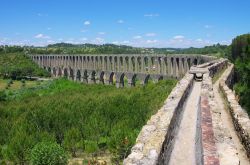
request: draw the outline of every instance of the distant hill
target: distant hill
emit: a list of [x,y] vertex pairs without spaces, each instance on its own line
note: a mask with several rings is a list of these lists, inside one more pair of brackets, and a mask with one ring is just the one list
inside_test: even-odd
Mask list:
[[218,44],[210,46],[206,46],[202,48],[196,48],[192,47],[188,48],[152,48],[134,47],[125,45],[105,44],[101,45],[91,44],[85,43],[87,44],[79,44],[61,43],[57,43],[55,44],[51,44],[45,47],[23,46],[25,47],[15,46],[0,46],[0,53],[3,52],[25,52],[33,54],[216,54],[220,56],[224,56],[230,52],[230,47],[226,45],[222,45]]

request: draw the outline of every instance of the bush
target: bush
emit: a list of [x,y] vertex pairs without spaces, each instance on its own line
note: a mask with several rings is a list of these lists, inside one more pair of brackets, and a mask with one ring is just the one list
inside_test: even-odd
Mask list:
[[36,165],[66,165],[67,163],[67,157],[63,148],[58,145],[58,144],[51,142],[42,142],[40,143],[39,143],[32,149],[31,154],[31,164]]
[[7,97],[6,93],[4,92],[6,91],[0,91],[0,101],[6,101]]

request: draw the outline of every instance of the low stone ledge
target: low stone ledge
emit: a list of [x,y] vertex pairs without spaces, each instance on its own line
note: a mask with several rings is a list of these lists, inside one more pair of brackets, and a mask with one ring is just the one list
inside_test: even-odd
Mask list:
[[222,79],[219,84],[219,88],[222,93],[223,94],[225,99],[232,118],[235,129],[237,132],[237,134],[241,141],[245,149],[246,149],[247,155],[250,159],[250,120],[248,115],[245,110],[241,107],[237,101],[236,97],[234,93],[229,87],[232,86],[233,82],[234,66],[235,65],[231,64],[230,65],[227,70],[226,70],[222,76]]
[[[168,137],[175,135],[176,129],[175,125],[179,119],[179,115],[185,100],[193,83],[193,75],[187,73],[177,84],[169,95],[167,99],[165,100],[164,104],[161,108],[156,114],[152,116],[145,126],[141,130],[137,138],[135,145],[132,147],[130,155],[123,161],[123,165],[132,165],[147,164],[154,165],[158,164],[159,160],[161,156],[160,155],[164,153],[162,150],[164,144],[167,145],[174,143],[168,141],[173,139]],[[170,149],[169,145],[167,149]]]
[[201,90],[200,107],[200,111],[198,114],[200,115],[200,119],[198,123],[199,125],[200,123],[200,127],[197,131],[196,140],[197,138],[196,149],[196,160],[197,164],[204,165],[211,165],[211,164],[215,165],[219,165],[220,164],[217,150],[215,142],[215,136],[214,136],[212,120],[211,108],[209,104],[209,98],[214,96],[213,95],[213,90],[211,76],[210,78],[209,74],[205,74],[203,77],[202,85]]

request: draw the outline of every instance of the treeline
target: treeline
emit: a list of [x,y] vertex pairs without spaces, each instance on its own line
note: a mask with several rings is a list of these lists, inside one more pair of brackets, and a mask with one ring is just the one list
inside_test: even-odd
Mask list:
[[24,52],[27,54],[208,54],[220,56],[224,56],[230,53],[230,49],[231,48],[226,45],[222,45],[218,44],[210,46],[207,46],[203,48],[192,48],[194,47],[186,48],[144,48],[134,47],[123,45],[105,44],[101,45],[89,44],[76,44],[62,43],[58,43],[56,44],[52,44],[45,47],[40,47],[26,46],[22,47],[18,46],[0,46],[0,53],[3,52],[7,53],[20,52]]
[[195,48],[193,47],[181,49],[176,49],[171,53],[184,54],[206,54],[215,55],[220,57],[224,57],[230,54],[231,53],[230,50],[230,46],[224,45],[217,44],[210,46],[206,46],[202,48]]
[[[33,62],[28,56],[23,53],[0,53],[0,78],[6,78],[15,80],[17,79],[21,79],[25,76],[35,76],[46,77],[50,76],[50,73],[49,73],[43,69],[38,67],[38,65]],[[21,50],[21,48],[12,48],[8,51],[13,51],[13,52]]]
[[[32,155],[32,151],[38,151],[36,144],[43,148],[47,146],[41,146],[40,143],[58,143],[70,156],[75,157],[79,156],[79,153],[87,153],[94,156],[101,152],[109,151],[112,155],[112,160],[114,164],[119,164],[129,153],[131,148],[135,142],[137,136],[142,127],[147,121],[162,105],[167,96],[176,84],[176,80],[165,80],[155,84],[149,84],[144,87],[126,88],[118,90],[113,86],[93,85],[83,85],[70,81],[61,79],[53,81],[49,88],[23,94],[22,98],[6,101],[0,102],[0,156],[1,164],[7,163],[24,164],[29,164]],[[45,152],[45,148],[40,152]]]
[[250,34],[245,34],[240,36],[239,36],[234,39],[233,40],[231,47],[232,47],[232,52],[229,58],[234,62],[236,70],[236,82],[237,82],[234,88],[239,96],[241,105],[247,110],[250,115]]

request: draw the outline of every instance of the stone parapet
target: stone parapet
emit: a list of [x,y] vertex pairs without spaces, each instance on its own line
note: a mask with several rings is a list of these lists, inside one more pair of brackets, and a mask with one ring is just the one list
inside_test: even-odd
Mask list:
[[177,131],[175,127],[178,123],[180,119],[180,115],[183,108],[184,103],[193,84],[193,75],[188,73],[177,83],[177,84],[168,97],[165,102],[162,108],[154,115],[151,118],[147,123],[142,129],[138,136],[135,144],[131,150],[131,154],[124,160],[123,164],[129,165],[142,164],[151,164],[149,165],[161,164],[160,162],[164,159],[168,159],[169,155],[163,155],[166,153],[171,153],[169,152],[165,152],[164,149],[171,150],[174,142],[172,137]]
[[[199,103],[200,109],[199,115],[198,118],[197,127],[196,142],[197,140],[196,147],[196,160],[197,164],[202,165],[209,165],[213,164],[214,165],[218,165],[220,164],[216,146],[214,132],[213,133],[212,114],[210,104],[210,100],[209,98],[213,96],[213,89],[212,82],[211,78],[208,73],[207,73],[203,75],[203,79],[201,88],[200,105]],[[217,65],[221,65],[221,63],[217,63]]]
[[219,84],[219,88],[222,93],[223,94],[226,101],[226,103],[230,112],[234,126],[238,136],[247,152],[247,156],[250,157],[250,122],[249,117],[247,113],[239,104],[234,93],[230,88],[233,84],[234,65],[232,64],[230,64],[230,65],[227,70],[226,70],[222,76],[222,79]]

